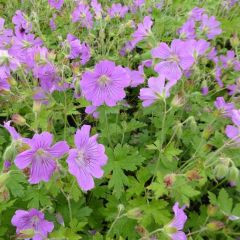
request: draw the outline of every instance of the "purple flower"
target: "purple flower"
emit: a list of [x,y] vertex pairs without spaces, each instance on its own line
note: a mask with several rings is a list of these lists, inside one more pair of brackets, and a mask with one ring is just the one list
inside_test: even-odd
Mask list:
[[102,12],[103,12],[101,4],[96,0],[91,0],[91,6],[94,11],[96,19],[98,19],[102,17]]
[[65,141],[61,141],[52,146],[52,141],[53,135],[47,132],[44,132],[40,134],[35,134],[32,139],[28,141],[29,149],[17,155],[15,161],[16,166],[20,169],[24,169],[28,167],[30,168],[30,177],[29,181],[32,185],[43,181],[48,182],[56,168],[56,163],[55,159],[60,158],[67,152],[68,152],[69,148]]
[[192,9],[189,15],[190,19],[193,19],[195,21],[200,21],[202,20],[202,16],[205,12],[205,9],[196,7]]
[[32,34],[29,34],[21,36],[15,37],[14,36],[12,40],[14,44],[13,45],[9,50],[9,53],[17,59],[22,64],[26,65],[30,71],[33,68],[34,64],[34,58],[33,60],[34,51],[35,47],[41,47],[42,45],[43,44],[41,39],[39,38],[34,38],[36,37]]
[[190,53],[195,60],[195,62],[198,58],[200,56],[204,55],[210,46],[210,43],[203,39],[198,40],[192,39],[187,41],[187,46],[188,44]]
[[231,119],[232,114],[232,110],[236,109],[235,108],[235,107],[234,103],[226,103],[223,97],[218,97],[214,103],[215,107],[219,110],[220,110],[222,114],[226,117],[230,117]]
[[82,43],[82,45],[79,39],[78,39],[74,36],[70,34],[67,35],[67,40],[70,46],[70,51],[69,58],[72,59],[80,58],[82,60],[80,61],[82,65],[86,64],[89,60],[91,56],[90,53],[90,48],[86,43]]
[[128,7],[127,6],[123,6],[123,5],[119,3],[115,3],[113,4],[112,4],[111,8],[108,9],[108,14],[109,14],[111,18],[119,17],[120,18],[124,18],[124,17],[128,11]]
[[11,136],[13,140],[17,140],[22,139],[21,135],[17,132],[15,128],[10,125],[12,121],[6,121],[8,122],[4,122],[4,128],[8,131]]
[[126,54],[130,52],[135,48],[137,43],[138,43],[138,39],[134,39],[132,40],[127,42],[124,47],[120,50],[120,54],[121,56],[125,56]]
[[145,67],[150,68],[151,67],[153,63],[152,59],[149,59],[142,61],[142,66]]
[[221,89],[224,85],[221,79],[222,74],[222,70],[221,67],[217,66],[215,70],[215,78],[220,88],[221,86]]
[[130,85],[132,87],[136,87],[141,84],[144,83],[144,75],[143,66],[140,65],[138,69],[139,70],[130,70],[129,68],[125,68],[127,71],[131,80]]
[[202,17],[202,21],[200,27],[200,29],[204,35],[205,34],[208,38],[209,39],[214,39],[217,35],[221,34],[222,31],[220,27],[220,22],[216,20],[216,18],[214,16],[208,17],[208,15],[204,14]]
[[227,87],[229,95],[233,95],[237,92],[238,88],[239,87],[235,84],[231,84],[233,85],[228,85]]
[[209,90],[210,89],[206,86],[201,88],[202,95],[204,95],[204,96],[208,94]]
[[42,212],[35,209],[32,209],[28,211],[21,210],[17,210],[11,221],[12,225],[16,227],[16,230],[17,234],[21,234],[21,231],[26,230],[33,230],[34,235],[29,237],[33,240],[43,240],[47,238],[48,234],[49,233],[53,231],[54,225],[53,223],[48,221],[44,219],[44,215]]
[[175,83],[171,82],[166,83],[166,80],[164,75],[160,75],[159,77],[151,77],[148,81],[148,88],[144,88],[140,89],[140,94],[139,98],[144,101],[142,102],[143,107],[146,107],[151,105],[158,100],[168,97],[170,94],[170,92],[169,92],[171,88],[174,84]]
[[92,105],[88,106],[87,106],[85,110],[86,113],[90,115],[92,115],[96,120],[99,116],[99,112],[97,112],[97,107]]
[[50,20],[49,25],[52,31],[55,31],[57,27],[56,26],[55,20],[56,20],[57,15],[55,14],[53,14],[52,18]]
[[220,59],[222,63],[223,68],[225,68],[225,69],[233,67],[235,62],[236,62],[235,56],[235,52],[233,51],[227,51],[227,52],[226,56],[222,55],[221,54]]
[[13,24],[14,22],[15,28],[15,32],[17,36],[22,36],[22,35],[30,33],[32,29],[32,24],[27,21],[22,11],[19,10],[18,9],[12,19]]
[[2,18],[0,18],[0,48],[5,48],[9,46],[7,45],[11,45],[12,35],[13,37],[13,31],[10,29],[5,29],[4,26],[5,20]]
[[179,206],[178,202],[176,203],[175,203],[173,207],[174,215],[175,215],[173,219],[170,224],[167,225],[167,228],[170,230],[168,234],[171,239],[174,240],[187,240],[187,238],[186,234],[182,231],[184,227],[185,221],[186,223],[187,217],[185,213],[184,212],[184,208],[186,207],[179,208]]
[[102,144],[98,144],[97,139],[98,135],[90,136],[90,131],[91,127],[88,125],[83,125],[81,129],[76,132],[74,139],[75,144],[76,148],[70,149],[69,154],[67,161],[70,173],[76,177],[79,185],[82,190],[87,191],[94,188],[94,184],[93,177],[97,178],[101,178],[104,173],[101,167],[105,165],[108,159],[105,153],[105,149]]
[[229,138],[238,143],[240,143],[240,110],[232,110],[232,117],[231,115],[232,121],[235,125],[236,126],[231,125],[227,125],[225,132],[228,138]]
[[145,16],[143,20],[143,23],[138,24],[137,30],[133,33],[132,37],[138,41],[138,42],[142,40],[146,37],[150,35],[151,33],[151,28],[153,23],[150,16]]
[[160,43],[158,47],[152,49],[151,53],[153,58],[159,58],[162,60],[155,66],[154,70],[160,74],[165,75],[167,79],[171,81],[175,81],[179,80],[182,76],[182,70],[186,70],[190,68],[193,64],[194,63],[194,59],[188,51],[186,51],[186,48],[189,48],[188,44],[178,39],[174,39],[176,40],[173,40],[170,47],[165,43]]
[[184,39],[191,39],[195,38],[195,24],[194,20],[190,19],[186,21],[181,28],[177,31],[180,36],[179,37],[179,38]]
[[56,9],[59,10],[61,9],[64,3],[64,0],[48,0],[48,2],[51,7]]
[[217,51],[215,47],[213,48],[209,51],[209,52],[207,56],[208,59],[211,60],[216,64],[217,64],[219,60],[217,56]]
[[129,76],[124,68],[120,66],[116,66],[114,62],[106,60],[103,60],[96,64],[94,71],[88,71],[83,74],[80,83],[83,95],[85,96],[87,100],[91,101],[94,106],[99,106],[103,104],[110,106],[115,106],[117,102],[121,100],[125,97],[125,93],[124,88],[129,87],[130,80]]
[[89,29],[93,27],[93,18],[88,5],[82,4],[78,4],[78,5],[74,10],[72,13],[72,21],[73,23],[78,22],[80,22],[81,26]]

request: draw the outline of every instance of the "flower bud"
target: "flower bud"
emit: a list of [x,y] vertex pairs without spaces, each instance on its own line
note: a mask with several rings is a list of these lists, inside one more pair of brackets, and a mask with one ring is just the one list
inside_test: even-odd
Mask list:
[[234,34],[233,37],[230,38],[230,42],[233,48],[237,48],[238,47],[240,42],[238,37],[237,34]]
[[216,206],[212,205],[208,205],[207,210],[208,217],[209,216],[215,216],[216,212],[217,214],[218,208]]
[[194,169],[189,171],[186,173],[187,178],[191,181],[196,180],[202,179],[201,178],[201,176],[200,176],[198,171]]
[[16,150],[15,144],[12,143],[10,146],[8,146],[3,154],[3,160],[6,161],[14,161],[15,158],[17,153]]
[[239,179],[239,171],[237,167],[233,166],[232,165],[229,169],[228,176],[228,180],[232,182],[237,182]]
[[133,219],[141,219],[142,215],[143,217],[142,210],[139,208],[134,208],[132,209],[127,212],[127,217]]
[[176,94],[172,100],[171,104],[172,106],[177,108],[183,106],[185,104],[185,100],[183,96],[184,95],[178,94],[177,95]]
[[56,213],[56,216],[55,214],[57,222],[61,225],[64,226],[65,224],[64,225],[64,220],[61,214],[60,213]]
[[214,172],[214,175],[219,179],[221,179],[227,176],[228,172],[228,166],[225,165],[221,163],[217,165],[216,165],[213,172]]
[[142,226],[138,225],[135,227],[136,232],[141,236],[144,237],[142,236],[147,236],[148,235],[148,231]]
[[30,239],[34,237],[35,233],[34,229],[24,229],[26,230],[21,230],[17,235],[17,239]]
[[10,198],[10,194],[8,188],[5,186],[1,186],[0,189],[0,202],[5,202],[9,200]]
[[172,186],[176,179],[176,175],[174,174],[169,174],[165,176],[163,182],[165,183],[166,187],[172,187]]
[[118,207],[118,211],[120,212],[124,211],[125,208],[123,204],[119,204]]
[[26,124],[26,122],[25,118],[18,114],[13,114],[12,117],[12,121],[16,124],[22,126]]
[[207,229],[211,231],[217,231],[223,228],[225,227],[223,226],[225,226],[223,222],[217,221],[213,221],[207,224]]
[[41,101],[33,101],[33,112],[35,113],[39,113],[41,109],[42,104]]

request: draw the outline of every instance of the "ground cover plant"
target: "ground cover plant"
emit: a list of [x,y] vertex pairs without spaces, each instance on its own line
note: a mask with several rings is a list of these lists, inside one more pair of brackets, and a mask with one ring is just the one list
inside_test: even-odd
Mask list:
[[239,179],[240,153],[240,69],[239,40],[240,4],[239,0],[151,0],[125,0],[121,1],[95,0],[0,0],[0,157],[1,163],[0,186],[0,239],[60,239],[76,240],[81,239],[105,240],[116,239],[205,240],[240,239],[240,183]]

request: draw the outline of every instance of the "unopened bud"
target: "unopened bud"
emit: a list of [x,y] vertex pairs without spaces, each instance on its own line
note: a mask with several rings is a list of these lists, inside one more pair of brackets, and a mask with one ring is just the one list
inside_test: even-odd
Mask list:
[[217,214],[218,208],[216,206],[212,205],[208,205],[207,210],[208,217],[209,216],[215,216],[216,212]]
[[6,161],[14,161],[15,158],[17,153],[16,150],[16,148],[14,144],[12,143],[11,145],[7,147],[3,155],[3,160]]
[[166,175],[164,178],[163,182],[165,183],[166,187],[172,187],[173,183],[175,182],[176,176],[175,174],[168,174],[170,175]]
[[213,221],[207,224],[207,229],[211,231],[217,231],[223,228],[225,227],[223,226],[225,226],[223,222],[217,221]]
[[30,239],[34,237],[35,233],[34,229],[24,229],[26,230],[21,230],[17,235],[17,239]]
[[234,34],[233,37],[230,38],[230,42],[233,48],[237,48],[239,46],[240,42],[238,37],[237,34]]
[[12,117],[12,121],[16,124],[22,126],[26,124],[26,122],[25,118],[18,114],[13,114]]
[[1,186],[0,189],[0,202],[5,202],[9,200],[10,198],[10,194],[8,188],[5,186]]
[[41,109],[42,104],[41,101],[33,101],[33,112],[35,113],[39,113]]
[[9,174],[7,173],[3,173],[1,174],[0,175],[0,186],[4,185],[9,176]]
[[135,219],[141,219],[142,215],[143,217],[142,210],[139,208],[134,208],[130,210],[127,212],[127,214],[128,218]]
[[175,95],[171,103],[172,106],[175,107],[180,107],[184,105],[185,104],[185,100],[183,96],[184,95],[178,94],[176,95]]
[[219,179],[221,179],[227,176],[228,172],[228,166],[225,165],[221,163],[217,165],[216,165],[214,169],[214,175]]
[[198,171],[194,169],[189,171],[186,173],[187,178],[191,181],[196,180],[202,179],[201,178],[201,176],[200,176]]
[[124,211],[125,208],[123,204],[119,204],[118,207],[118,211],[120,212]]
[[239,179],[239,171],[237,167],[233,166],[232,165],[229,169],[228,176],[228,180],[232,182],[237,182]]
[[142,226],[138,225],[135,227],[136,232],[141,236],[143,237],[148,235],[148,231]]

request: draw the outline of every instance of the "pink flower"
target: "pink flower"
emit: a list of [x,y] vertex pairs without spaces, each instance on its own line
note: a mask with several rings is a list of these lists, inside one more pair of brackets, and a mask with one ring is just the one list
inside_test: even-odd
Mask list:
[[60,158],[67,152],[68,152],[69,148],[65,141],[61,141],[52,146],[52,141],[53,135],[47,132],[44,132],[40,134],[35,134],[32,139],[28,141],[29,149],[17,155],[15,161],[16,166],[20,169],[24,169],[28,167],[30,168],[30,176],[29,183],[34,184],[38,183],[41,181],[45,181],[45,182],[49,181],[49,180],[56,168],[56,163],[55,159]]
[[75,144],[76,148],[70,149],[69,154],[67,161],[70,173],[76,177],[79,185],[82,190],[87,191],[94,188],[94,182],[93,177],[97,178],[101,178],[104,173],[101,167],[106,164],[108,158],[105,154],[105,149],[103,145],[97,142],[97,135],[90,136],[90,131],[91,127],[88,125],[83,125],[81,129],[76,132],[74,139]]
[[153,58],[158,58],[161,60],[160,63],[156,64],[155,68],[153,69],[160,74],[165,75],[166,78],[171,81],[175,81],[179,80],[182,76],[182,72],[183,70],[187,70],[193,65],[194,61],[194,59],[188,51],[185,50],[191,46],[189,44],[177,39],[173,40],[170,47],[165,43],[160,43],[158,47],[152,49],[151,53]]
[[143,88],[140,90],[140,94],[139,98],[144,101],[143,102],[142,104],[144,108],[145,107],[149,106],[158,100],[162,99],[163,98],[167,98],[170,94],[170,92],[169,92],[171,88],[175,83],[174,82],[170,82],[166,83],[166,80],[164,75],[160,75],[159,77],[151,77],[148,81],[148,88]]
[[121,100],[125,97],[125,93],[124,88],[129,87],[130,80],[129,76],[124,68],[120,66],[116,66],[114,62],[106,60],[103,60],[96,64],[94,71],[87,71],[82,75],[82,79],[80,82],[81,89],[83,94],[88,101],[91,101],[94,106],[99,106],[105,104],[109,106],[115,106],[117,102]]

